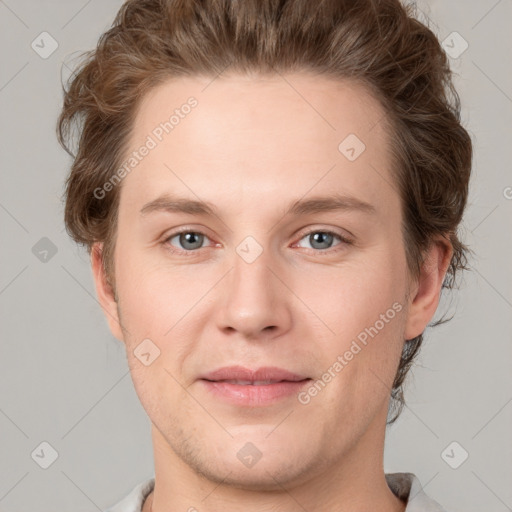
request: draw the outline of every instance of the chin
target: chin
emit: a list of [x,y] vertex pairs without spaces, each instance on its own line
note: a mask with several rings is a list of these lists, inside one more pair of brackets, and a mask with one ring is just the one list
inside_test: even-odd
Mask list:
[[251,467],[245,467],[238,459],[234,462],[225,460],[224,463],[201,473],[207,478],[212,481],[235,488],[263,492],[282,491],[283,486],[287,488],[296,486],[311,477],[310,465],[296,462],[301,459],[295,456],[293,461],[286,459],[286,454],[275,452],[271,454],[262,455],[261,459]]
[[252,435],[237,435],[213,453],[206,453],[204,460],[196,459],[200,464],[193,469],[199,469],[210,480],[237,488],[258,491],[282,491],[282,487],[290,488],[300,485],[308,481],[315,472],[320,471],[322,459],[317,451],[297,439],[284,429],[279,436],[275,431],[268,438],[269,428],[262,428],[259,433],[252,431]]

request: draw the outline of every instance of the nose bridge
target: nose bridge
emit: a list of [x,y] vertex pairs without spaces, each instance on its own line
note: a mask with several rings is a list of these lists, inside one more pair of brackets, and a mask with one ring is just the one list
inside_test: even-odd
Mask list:
[[288,329],[291,321],[289,298],[284,287],[273,273],[275,265],[270,249],[263,247],[251,237],[247,237],[236,249],[233,255],[232,264],[233,269],[227,277],[222,292],[226,294],[222,304],[222,311],[220,317],[220,328],[238,331],[248,337],[254,337],[272,331],[276,334]]

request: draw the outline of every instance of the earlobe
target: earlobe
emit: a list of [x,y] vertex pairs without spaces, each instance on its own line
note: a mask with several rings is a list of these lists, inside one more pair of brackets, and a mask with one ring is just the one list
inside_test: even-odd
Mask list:
[[91,264],[97,295],[113,336],[119,340],[124,342],[123,331],[120,322],[115,292],[112,286],[108,281],[104,266],[102,255],[103,243],[95,243],[91,249]]
[[407,341],[421,335],[434,316],[439,303],[442,285],[453,254],[453,248],[449,240],[444,237],[439,237],[432,242],[425,256],[415,288],[415,293],[410,298],[410,303],[406,328],[404,335]]

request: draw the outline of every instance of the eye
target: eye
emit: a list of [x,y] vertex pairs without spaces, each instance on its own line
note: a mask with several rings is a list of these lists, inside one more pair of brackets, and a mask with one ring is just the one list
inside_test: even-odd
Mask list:
[[[173,252],[186,254],[187,253],[192,254],[202,248],[216,245],[212,242],[205,246],[205,241],[211,242],[206,234],[188,229],[184,229],[181,231],[172,233],[161,242]],[[305,233],[300,240],[295,246],[297,246],[316,251],[327,252],[334,247],[342,244],[347,245],[353,243],[349,239],[333,231],[316,229]],[[305,241],[308,245],[303,245]],[[335,242],[337,238],[338,243]]]
[[[337,233],[331,231],[325,230],[313,230],[305,234],[298,243],[298,246],[303,247],[309,248],[320,251],[325,251],[333,247],[333,243],[337,238],[339,241],[339,243],[335,243],[334,247],[343,243],[346,244],[350,244],[351,241]],[[301,243],[304,240],[311,245],[308,246],[301,245]]]
[[187,230],[183,230],[183,231],[172,234],[165,239],[163,243],[168,246],[170,245],[172,250],[178,252],[192,252],[203,247],[204,240],[209,240],[205,234],[197,231]]

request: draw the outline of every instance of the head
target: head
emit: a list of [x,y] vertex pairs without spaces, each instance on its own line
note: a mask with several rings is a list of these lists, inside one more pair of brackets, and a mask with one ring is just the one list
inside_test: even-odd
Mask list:
[[[99,297],[114,335],[125,344],[134,383],[142,403],[164,440],[202,473],[230,470],[219,451],[223,442],[237,446],[249,441],[268,454],[273,447],[294,446],[305,436],[311,441],[297,455],[311,469],[330,459],[326,440],[338,432],[334,454],[345,453],[366,435],[376,436],[382,419],[396,420],[404,403],[403,381],[422,343],[424,332],[436,310],[441,290],[454,288],[456,275],[467,267],[466,248],[457,235],[466,203],[471,163],[471,140],[460,123],[458,97],[453,88],[447,59],[434,34],[396,1],[218,1],[202,5],[189,1],[127,1],[95,50],[88,54],[68,85],[58,125],[58,138],[74,159],[67,183],[65,221],[70,236],[90,250]],[[312,380],[297,399],[241,412],[238,408],[213,401],[208,414],[198,404],[208,399],[200,377],[213,370],[230,364],[284,367]],[[147,367],[136,356],[137,348],[147,338],[157,358]],[[298,463],[292,458],[268,466],[283,475],[293,471]],[[283,417],[283,404],[295,413],[271,435],[267,434]],[[71,150],[71,127],[79,126],[78,148]],[[344,196],[343,206],[335,209],[323,199]]]

